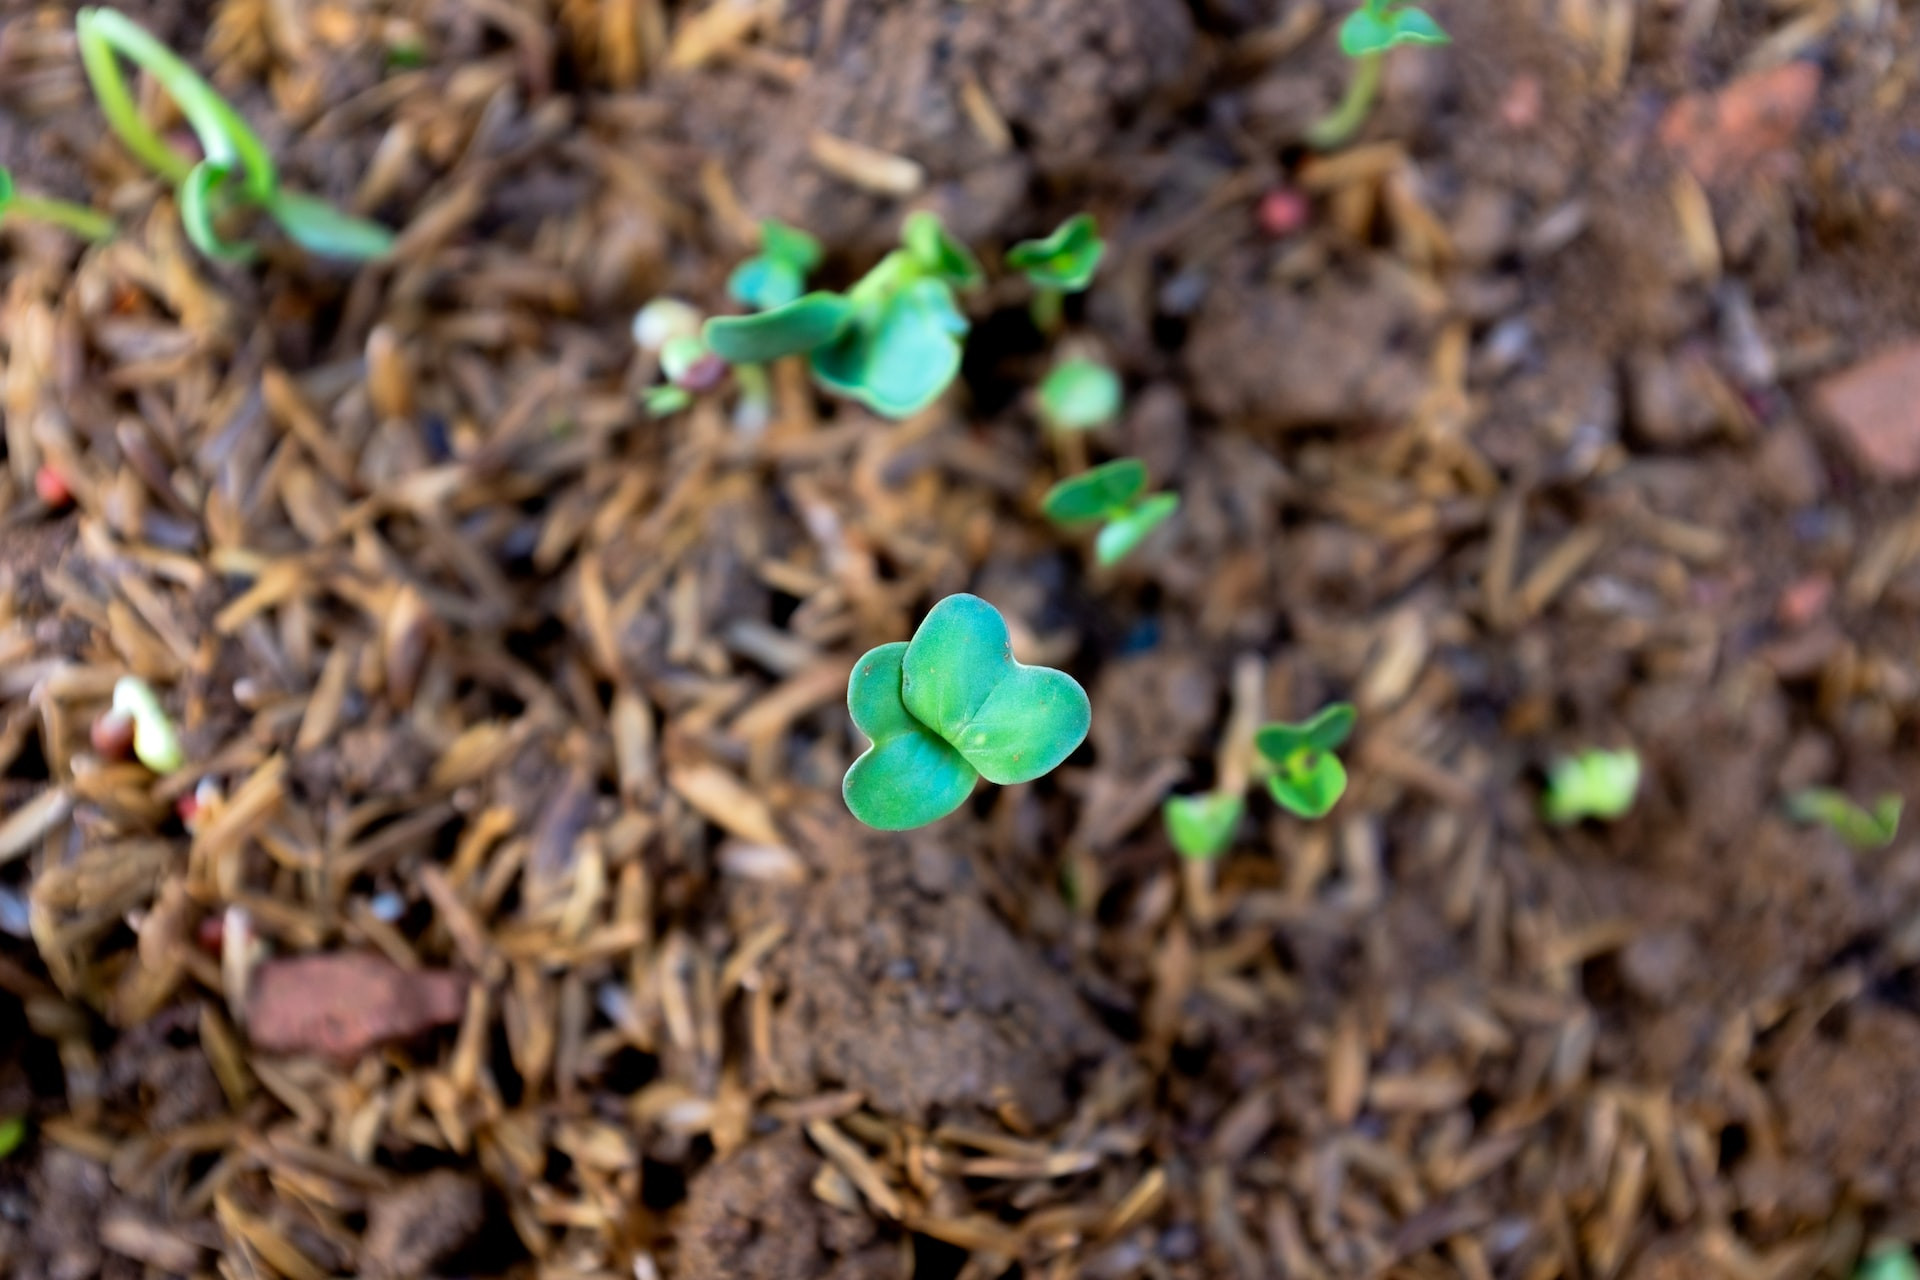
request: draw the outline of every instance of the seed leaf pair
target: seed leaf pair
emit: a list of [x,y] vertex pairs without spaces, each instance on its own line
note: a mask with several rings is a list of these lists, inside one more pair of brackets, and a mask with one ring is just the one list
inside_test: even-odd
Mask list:
[[736,301],[760,310],[767,310],[790,303],[803,296],[807,276],[818,266],[822,257],[822,247],[816,238],[805,232],[773,220],[761,222],[761,246],[759,254],[738,266],[729,277],[726,290]]
[[881,645],[860,658],[849,680],[848,706],[855,725],[872,743],[847,772],[842,793],[854,817],[877,830],[908,830],[943,818],[963,804],[979,776],[1001,785],[1030,781],[1052,771],[1086,738],[1092,713],[1085,691],[1065,672],[1015,662],[1005,620],[994,607],[976,596],[961,593],[942,600],[924,619],[911,641]]
[[1317,819],[1329,812],[1343,795],[1347,785],[1347,772],[1335,752],[1350,737],[1357,717],[1352,705],[1338,702],[1327,707],[1307,721],[1296,724],[1275,723],[1264,726],[1255,734],[1256,749],[1271,769],[1267,780],[1271,796],[1284,808],[1302,818]]
[[1082,213],[1072,217],[1043,239],[1020,242],[1006,251],[1005,262],[1009,268],[1022,272],[1035,287],[1067,293],[1080,292],[1088,287],[1104,255],[1104,244],[1093,215]]
[[1121,458],[1106,463],[1055,484],[1042,499],[1042,510],[1049,518],[1060,524],[1078,524],[1100,519],[1107,522],[1096,537],[1095,552],[1097,563],[1109,567],[1127,556],[1179,509],[1179,495],[1167,492],[1142,498],[1148,480],[1144,463],[1134,458]]
[[1450,37],[1428,13],[1416,7],[1392,8],[1386,0],[1369,0],[1345,20],[1340,28],[1339,41],[1342,52],[1352,59],[1382,53],[1401,45],[1419,45],[1434,46],[1450,43]]

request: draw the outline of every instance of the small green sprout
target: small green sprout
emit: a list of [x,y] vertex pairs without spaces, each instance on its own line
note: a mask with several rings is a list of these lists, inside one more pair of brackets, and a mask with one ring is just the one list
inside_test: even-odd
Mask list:
[[1136,458],[1121,458],[1098,466],[1055,484],[1042,499],[1042,509],[1049,519],[1066,526],[1101,520],[1106,522],[1095,539],[1096,561],[1103,566],[1112,566],[1129,554],[1179,509],[1179,496],[1170,492],[1143,496],[1148,482],[1145,464]]
[[765,220],[760,224],[761,252],[737,267],[728,279],[727,288],[729,295],[742,304],[760,310],[768,310],[795,301],[805,292],[806,278],[822,260],[822,247],[817,239],[805,232],[773,220]]
[[1333,703],[1306,721],[1297,724],[1278,722],[1262,726],[1255,735],[1255,745],[1263,763],[1269,768],[1268,788],[1275,801],[1297,817],[1317,819],[1329,812],[1344,794],[1347,784],[1347,772],[1335,752],[1350,738],[1357,716],[1352,704]]
[[[197,250],[218,261],[245,261],[254,256],[254,246],[223,240],[216,225],[228,212],[255,208],[271,217],[293,241],[317,255],[353,260],[379,258],[392,248],[393,234],[384,226],[340,212],[318,198],[282,189],[270,152],[237,110],[186,62],[125,15],[111,9],[83,8],[76,14],[75,27],[83,66],[110,127],[130,152],[174,186],[183,227]],[[173,99],[197,137],[203,157],[196,161],[173,148],[144,118],[119,64],[122,57],[149,73]]]
[[1814,787],[1797,791],[1787,799],[1789,813],[1798,821],[1823,824],[1851,846],[1864,850],[1883,849],[1890,845],[1897,834],[1903,809],[1903,799],[1896,793],[1881,794],[1870,811],[1837,789]]
[[25,1140],[28,1130],[26,1117],[19,1115],[0,1117],[0,1159],[5,1159],[19,1149]]
[[1070,218],[1045,238],[1021,242],[1008,249],[1004,259],[1008,268],[1024,273],[1035,290],[1033,317],[1037,327],[1050,334],[1060,327],[1064,295],[1088,289],[1104,254],[1105,245],[1098,233],[1097,223],[1091,214],[1081,213]]
[[1086,431],[1108,424],[1118,417],[1123,403],[1123,390],[1119,377],[1108,366],[1083,358],[1064,360],[1051,370],[1039,388],[1040,414],[1048,426],[1057,431]]
[[1629,812],[1635,800],[1642,775],[1641,759],[1633,749],[1614,751],[1594,749],[1556,762],[1550,770],[1544,802],[1544,814],[1549,822],[1566,825],[1589,819],[1614,820]]
[[1391,49],[1404,45],[1436,46],[1450,43],[1450,37],[1425,10],[1393,0],[1362,0],[1361,6],[1347,17],[1339,32],[1340,49],[1354,64],[1353,75],[1340,105],[1310,128],[1307,139],[1316,149],[1329,150],[1341,146],[1357,132],[1369,115],[1383,78],[1385,56]]
[[980,776],[1000,786],[1030,781],[1053,770],[1084,741],[1090,725],[1091,705],[1082,687],[1064,672],[1015,662],[1006,621],[992,605],[971,594],[956,594],[937,603],[908,642],[890,642],[867,652],[854,666],[848,685],[848,709],[856,726],[872,743],[847,771],[842,793],[852,815],[875,830],[909,830],[949,815],[965,801]]
[[1886,1242],[1871,1249],[1854,1275],[1854,1280],[1920,1280],[1920,1267],[1907,1247],[1899,1242]]
[[1169,836],[1178,852],[1189,860],[1208,861],[1218,858],[1229,848],[1245,808],[1244,795],[1234,792],[1211,792],[1199,795],[1168,797],[1163,806],[1163,817]]
[[176,730],[155,692],[145,681],[133,676],[124,676],[116,683],[112,696],[111,711],[131,718],[134,726],[133,749],[135,757],[153,773],[164,776],[178,771],[185,765],[185,755]]
[[11,174],[4,167],[0,167],[0,219],[20,218],[45,222],[92,241],[103,241],[111,238],[115,230],[114,222],[106,215],[89,207],[58,199],[24,196],[17,193]]

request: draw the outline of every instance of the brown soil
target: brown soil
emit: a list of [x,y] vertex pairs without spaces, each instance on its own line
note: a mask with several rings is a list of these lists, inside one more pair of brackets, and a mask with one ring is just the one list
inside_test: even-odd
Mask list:
[[[1912,498],[1817,411],[1822,381],[1920,334],[1920,17],[1893,4],[1442,3],[1453,47],[1395,56],[1382,105],[1355,149],[1316,160],[1299,143],[1344,74],[1320,6],[1277,0],[795,0],[749,22],[740,6],[651,0],[284,6],[225,0],[129,9],[212,72],[275,146],[290,180],[407,229],[394,263],[352,270],[276,249],[244,269],[193,258],[167,202],[102,131],[60,8],[0,3],[0,157],[23,187],[112,208],[127,231],[100,252],[31,226],[0,229],[0,1116],[30,1116],[29,1140],[0,1164],[0,1276],[445,1275],[1172,1278],[1845,1276],[1875,1234],[1920,1234],[1920,842],[1862,854],[1785,816],[1783,796],[1811,783],[1920,799],[1920,533]],[[659,423],[639,411],[631,310],[664,289],[713,307],[759,216],[802,221],[854,273],[915,206],[935,206],[986,258],[1082,207],[1100,216],[1111,252],[1068,327],[1126,375],[1130,410],[1090,451],[1137,454],[1185,503],[1168,534],[1110,573],[1036,514],[1059,463],[1025,405],[1050,355],[1013,288],[982,297],[963,387],[916,423],[884,424],[783,382],[775,425],[748,439],[708,405]],[[980,794],[952,820],[897,839],[857,829],[836,796],[856,741],[841,704],[849,662],[958,589],[993,599],[1032,658],[1068,668],[1093,694],[1090,744],[1049,780]],[[1184,874],[1158,825],[1162,794],[1209,785],[1229,719],[1300,715],[1335,697],[1360,704],[1349,796],[1324,824],[1294,823],[1260,797],[1208,894]],[[1647,766],[1639,804],[1617,824],[1555,829],[1537,818],[1542,769],[1560,752],[1632,744]],[[195,763],[175,779],[92,758],[87,727],[129,670],[163,691]],[[1270,192],[1308,199],[1307,226],[1273,236],[1260,215]],[[50,514],[33,497],[43,460],[68,478],[76,508]],[[190,826],[175,802],[216,783]]]

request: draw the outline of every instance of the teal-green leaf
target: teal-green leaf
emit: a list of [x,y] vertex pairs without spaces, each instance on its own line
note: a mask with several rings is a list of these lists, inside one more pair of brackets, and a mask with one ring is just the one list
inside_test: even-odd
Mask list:
[[792,355],[813,351],[835,341],[850,324],[854,306],[842,295],[822,291],[808,294],[780,307],[750,316],[709,318],[702,327],[702,337],[709,348],[731,364],[761,364]]
[[765,311],[791,303],[804,295],[805,283],[803,273],[791,263],[765,255],[742,262],[730,275],[726,287],[729,295],[743,305]]
[[1339,44],[1343,53],[1351,59],[1385,52],[1393,43],[1391,20],[1373,12],[1371,6],[1364,6],[1351,13],[1342,23],[1339,33]]
[[1113,518],[1095,537],[1095,561],[1104,566],[1114,565],[1127,556],[1179,509],[1180,501],[1178,494],[1162,493],[1148,498]]
[[1299,750],[1330,752],[1343,746],[1352,733],[1357,717],[1355,709],[1351,704],[1342,702],[1328,705],[1303,722],[1294,723],[1276,722],[1262,726],[1256,733],[1255,744],[1259,754],[1275,767],[1281,765]]
[[1210,860],[1223,854],[1231,844],[1244,809],[1244,796],[1236,792],[1213,792],[1200,795],[1169,797],[1163,805],[1163,817],[1169,836],[1178,852],[1189,859]]
[[1123,400],[1122,383],[1112,368],[1091,360],[1076,358],[1066,360],[1055,366],[1042,381],[1038,394],[1041,413],[1048,426],[1058,431],[1083,431],[1099,427],[1114,420],[1120,413]]
[[1071,293],[1086,290],[1096,272],[1104,253],[1105,245],[1099,235],[1096,220],[1089,214],[1083,213],[1071,217],[1045,238],[1017,243],[1006,252],[1005,261],[1009,268],[1024,273],[1033,285]]
[[1317,819],[1329,812],[1343,795],[1347,785],[1346,770],[1336,755],[1308,751],[1298,753],[1268,778],[1269,791],[1277,803],[1295,815],[1307,819]]
[[1135,458],[1121,458],[1106,463],[1056,483],[1042,499],[1042,510],[1049,519],[1062,524],[1073,524],[1100,518],[1129,504],[1144,491],[1147,483],[1147,471],[1144,462]]
[[1006,622],[993,606],[976,596],[959,594],[942,599],[926,616],[909,645],[903,663],[902,697],[907,711],[957,750],[975,770],[992,782],[1003,785],[1029,781],[1054,770],[1084,739],[1090,726],[1091,706],[1082,687],[1062,671],[1016,663]]
[[1409,7],[1391,13],[1388,22],[1389,29],[1388,42],[1389,47],[1404,45],[1438,46],[1450,43],[1450,37],[1434,18],[1421,9]]
[[817,238],[802,230],[768,218],[760,223],[762,257],[787,264],[803,277],[819,265],[823,255],[822,247]]
[[954,749],[907,712],[901,698],[903,660],[909,643],[895,642],[871,650],[857,662],[849,679],[848,708],[856,726],[873,744],[855,761],[843,780],[843,797],[856,819],[878,830],[909,830],[948,816],[967,799],[979,775]]
[[913,415],[934,402],[959,374],[962,352],[960,341],[968,323],[955,305],[949,287],[940,280],[923,277],[894,294],[871,322],[850,327],[836,342],[813,351],[810,365],[817,381],[831,391],[851,397],[882,416],[899,419]]
[[378,260],[390,251],[395,243],[394,233],[381,224],[339,211],[323,200],[297,192],[279,191],[266,205],[267,211],[287,235],[304,249],[319,256],[355,261]]

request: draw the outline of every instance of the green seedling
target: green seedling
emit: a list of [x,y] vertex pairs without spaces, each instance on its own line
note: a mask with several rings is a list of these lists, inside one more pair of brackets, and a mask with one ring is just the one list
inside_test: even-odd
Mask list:
[[1607,751],[1595,749],[1556,762],[1549,773],[1543,808],[1547,821],[1564,826],[1587,819],[1614,820],[1626,814],[1635,802],[1642,773],[1641,759],[1634,750]]
[[727,285],[728,294],[741,304],[760,310],[768,310],[789,303],[804,295],[807,276],[821,263],[822,251],[819,241],[805,232],[772,220],[760,223],[761,241],[760,253],[738,266],[730,276]]
[[1042,499],[1042,510],[1053,522],[1072,526],[1098,520],[1105,522],[1095,540],[1096,561],[1103,566],[1112,566],[1129,554],[1178,510],[1180,500],[1177,494],[1163,493],[1146,496],[1147,476],[1145,465],[1139,459],[1123,458],[1106,463],[1055,484]]
[[57,226],[91,241],[103,241],[111,238],[115,230],[114,222],[106,215],[89,207],[58,199],[24,196],[17,192],[10,172],[0,166],[0,219],[24,219],[38,221]]
[[1005,255],[1006,266],[1024,274],[1035,290],[1032,313],[1036,326],[1048,334],[1060,328],[1065,294],[1081,292],[1088,288],[1104,254],[1105,245],[1098,233],[1097,223],[1091,214],[1081,213],[1070,218],[1045,238],[1017,243]]
[[905,830],[924,826],[950,814],[965,801],[980,776],[1000,786],[1030,781],[1053,770],[1084,741],[1090,725],[1091,707],[1083,688],[1064,672],[1015,662],[1008,627],[995,607],[975,596],[960,593],[943,599],[929,612],[910,641],[887,643],[868,652],[854,666],[848,685],[848,707],[856,728],[872,742],[846,773],[842,792],[851,813],[864,824],[880,830]]
[[1895,1241],[1879,1245],[1870,1251],[1854,1274],[1854,1280],[1920,1280],[1920,1266],[1906,1246]]
[[[228,213],[250,209],[266,213],[294,241],[317,255],[353,260],[379,258],[392,248],[393,234],[378,224],[340,212],[316,197],[281,189],[271,153],[239,112],[187,63],[125,15],[110,9],[81,8],[74,24],[83,66],[109,125],[129,151],[174,187],[183,227],[195,247],[214,260],[243,261],[255,256],[253,245],[224,240],[217,226]],[[144,119],[119,63],[123,58],[150,74],[175,102],[198,140],[201,156],[196,160],[176,150]]]
[[1329,150],[1343,145],[1359,130],[1369,115],[1382,82],[1386,53],[1403,45],[1435,46],[1450,43],[1450,37],[1428,13],[1418,7],[1402,4],[1397,0],[1365,0],[1343,23],[1338,36],[1341,50],[1354,66],[1344,98],[1332,112],[1309,128],[1308,140],[1316,149]]
[[1262,726],[1255,735],[1255,745],[1262,762],[1268,769],[1268,789],[1275,801],[1290,812],[1305,819],[1318,819],[1328,813],[1345,793],[1348,774],[1335,752],[1349,739],[1356,721],[1356,711],[1350,703],[1330,704],[1308,720],[1297,724],[1278,722]]
[[0,1159],[5,1159],[19,1149],[24,1142],[28,1131],[26,1117],[18,1115],[0,1117]]
[[1123,390],[1119,377],[1108,367],[1092,360],[1077,358],[1063,361],[1051,370],[1038,389],[1040,414],[1050,429],[1067,432],[1091,430],[1106,425],[1119,416],[1123,401]]
[[1230,846],[1245,808],[1244,796],[1236,792],[1212,792],[1199,795],[1169,797],[1163,805],[1163,818],[1169,836],[1178,852],[1188,860],[1210,861],[1223,855]]
[[112,712],[130,717],[133,722],[133,749],[135,757],[153,773],[164,776],[178,771],[185,765],[185,755],[176,730],[155,692],[145,681],[133,676],[121,677],[114,687],[111,705]]
[[1904,803],[1899,795],[1889,792],[1878,797],[1872,810],[1867,810],[1838,789],[1815,787],[1801,790],[1790,796],[1787,802],[1789,813],[1798,821],[1824,825],[1852,847],[1865,850],[1882,849],[1890,845],[1897,834]]

